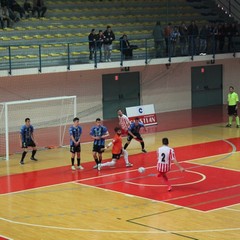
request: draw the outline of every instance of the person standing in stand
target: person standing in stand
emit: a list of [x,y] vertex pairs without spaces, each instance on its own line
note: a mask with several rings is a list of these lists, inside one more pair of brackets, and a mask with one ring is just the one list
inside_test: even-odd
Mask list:
[[104,34],[103,32],[105,38],[104,39],[104,51],[105,61],[107,62],[111,62],[111,57],[112,47],[112,43],[115,39],[115,36],[111,28],[111,26],[107,26],[107,28],[104,32]]

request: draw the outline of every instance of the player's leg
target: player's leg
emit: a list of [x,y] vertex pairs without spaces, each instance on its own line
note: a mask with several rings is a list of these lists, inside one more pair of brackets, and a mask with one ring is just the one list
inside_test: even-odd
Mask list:
[[34,161],[37,161],[36,157],[35,159],[35,155],[37,151],[37,150],[35,142],[31,140],[28,144],[28,146],[32,147],[32,151],[31,158],[30,159]]
[[160,177],[162,177],[164,181],[167,185],[168,187],[168,191],[171,191],[172,189],[172,187],[170,183],[169,182],[168,178],[166,174],[166,172],[159,172],[157,176]]
[[123,156],[125,161],[126,167],[132,167],[133,165],[133,164],[129,162],[128,158],[128,154],[127,150],[123,149],[122,150]]
[[83,170],[84,169],[81,165],[80,163],[81,159],[81,154],[80,156],[81,151],[81,147],[79,144],[77,151],[77,167],[78,169]]
[[111,161],[100,164],[99,168],[101,168],[99,170],[103,167],[109,166],[107,167],[112,167],[116,165],[116,159],[114,158],[113,157]]
[[142,152],[147,153],[147,151],[145,149],[145,144],[143,140],[143,139],[140,134],[135,135],[137,136],[137,139],[136,140],[140,142],[142,150]]
[[239,128],[240,127],[239,122],[239,118],[236,108],[235,110],[235,114],[234,114],[236,121],[236,127]]
[[23,150],[20,162],[21,165],[25,164],[24,163],[24,159],[28,151],[27,146],[27,144],[26,143],[22,143],[22,146]]
[[128,134],[127,141],[124,146],[124,150],[127,149],[128,146],[133,138],[130,134],[129,136]]
[[75,146],[70,146],[71,158],[71,169],[74,170],[76,169],[75,166],[74,162],[75,164]]
[[228,106],[228,125],[227,123],[226,127],[231,127],[232,125],[233,118],[234,110],[233,106]]
[[93,158],[96,164],[92,167],[95,169],[97,168],[99,160],[98,162],[98,158],[97,154],[98,150],[98,146],[93,144],[93,148],[92,152]]

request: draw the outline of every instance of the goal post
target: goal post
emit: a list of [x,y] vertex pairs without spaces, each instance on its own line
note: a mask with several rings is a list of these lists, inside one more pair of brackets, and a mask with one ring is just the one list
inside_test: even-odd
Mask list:
[[6,102],[0,103],[0,157],[10,160],[8,155],[21,151],[19,136],[21,126],[25,124],[24,119],[29,117],[34,128],[34,134],[38,149],[39,148],[59,147],[68,144],[69,137],[66,136],[66,127],[72,123],[73,117],[77,116],[77,101],[76,96],[62,96],[56,97],[34,99],[17,101]]

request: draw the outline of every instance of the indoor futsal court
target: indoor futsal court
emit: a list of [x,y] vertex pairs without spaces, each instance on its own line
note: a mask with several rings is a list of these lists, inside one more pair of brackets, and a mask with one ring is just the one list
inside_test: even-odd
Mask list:
[[[142,153],[139,142],[132,141],[128,148],[129,160],[134,166],[126,169],[124,160],[120,158],[114,168],[104,167],[100,171],[93,169],[94,163],[91,153],[92,143],[88,135],[90,125],[84,124],[85,131],[83,135],[81,159],[84,170],[72,171],[70,165],[70,153],[68,147],[37,151],[38,162],[30,161],[30,152],[26,157],[25,165],[19,165],[20,153],[11,155],[9,161],[0,160],[1,171],[0,176],[1,185],[0,190],[0,240],[7,239],[22,240],[31,239],[38,240],[67,239],[71,240],[80,239],[88,240],[93,239],[103,240],[110,239],[154,240],[158,239],[169,240],[240,240],[240,153],[240,128],[225,128],[227,117],[225,107],[217,106],[204,108],[157,114],[158,125],[147,127],[147,132],[141,132],[146,146],[147,154]],[[169,146],[174,148],[178,162],[185,168],[186,172],[181,172],[175,165],[168,174],[173,187],[172,191],[168,192],[166,186],[156,173],[156,149],[162,145],[160,140],[164,137],[168,137],[170,142]],[[108,127],[111,137],[113,137],[113,129],[118,122],[116,120],[103,122]],[[108,148],[103,155],[103,162],[110,160],[112,151]],[[143,167],[147,170],[143,173],[137,172],[139,167]],[[124,136],[123,143],[127,142]]]

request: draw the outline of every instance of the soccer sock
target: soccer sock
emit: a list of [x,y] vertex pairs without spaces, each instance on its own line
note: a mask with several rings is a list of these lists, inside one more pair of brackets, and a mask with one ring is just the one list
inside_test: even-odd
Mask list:
[[22,154],[21,162],[22,161],[23,161],[27,153],[25,150]]
[[236,124],[239,125],[239,116],[236,116]]
[[98,158],[96,158],[94,159],[97,165],[98,165],[99,161],[98,163]]
[[162,176],[165,182],[168,186],[171,186],[168,180],[168,178],[164,172],[162,175]]
[[77,166],[80,166],[80,158],[77,158]]
[[99,160],[98,163],[101,163],[102,161],[102,156],[99,156]]
[[32,154],[33,159],[35,155],[37,151],[37,150],[33,150],[32,153]]
[[128,143],[125,143],[124,148],[124,150],[127,149],[128,145]]
[[74,158],[71,158],[72,167],[74,164]]
[[124,148],[123,150],[123,154],[125,162],[127,165],[129,162],[128,157],[128,153]]
[[145,145],[144,142],[140,142],[142,148],[143,150]]
[[111,167],[115,165],[116,163],[117,162],[113,160],[110,162],[108,162],[101,164],[101,167],[107,166]]
[[229,123],[231,126],[233,118],[232,116],[229,116]]

